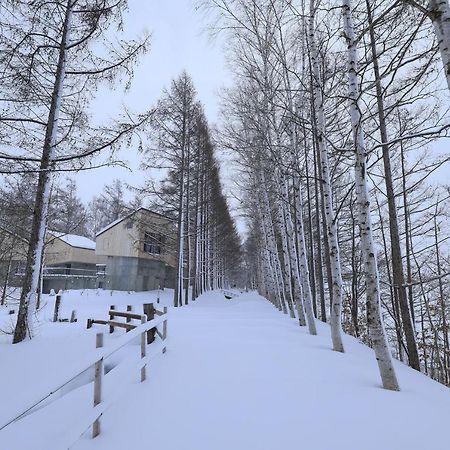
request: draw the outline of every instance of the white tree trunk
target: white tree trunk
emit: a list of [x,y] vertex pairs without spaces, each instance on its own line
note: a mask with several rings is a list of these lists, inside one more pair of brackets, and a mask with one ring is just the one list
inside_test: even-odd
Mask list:
[[275,270],[275,278],[277,286],[278,286],[279,298],[283,313],[287,314],[287,310],[283,280],[280,260],[276,240],[271,212],[270,204],[267,192],[264,187],[266,186],[264,176],[262,173],[261,184],[263,190],[262,195],[262,204],[263,206],[262,211],[263,219],[266,229],[270,255],[272,260],[272,264]]
[[183,306],[183,291],[184,255],[184,220],[185,214],[184,210],[185,206],[184,198],[184,194],[182,191],[182,205],[180,213],[181,215],[179,234],[179,240],[178,244],[179,248],[178,255],[178,261],[177,292],[177,297],[176,301],[175,306]]
[[265,257],[266,261],[266,266],[268,270],[268,277],[271,282],[271,289],[273,293],[273,299],[275,304],[280,311],[283,310],[283,301],[282,294],[280,291],[280,287],[278,283],[277,270],[274,261],[272,251],[272,245],[271,238],[269,232],[269,228],[266,222],[265,215],[260,205],[263,203],[262,200],[263,195],[260,193],[261,202],[258,203],[258,213],[260,218],[261,228],[262,228],[261,233],[264,238]]
[[316,335],[317,333],[314,315],[312,305],[312,295],[309,272],[304,228],[303,215],[303,205],[300,181],[298,184],[295,197],[297,209],[297,225],[298,247],[301,280],[304,299],[305,310],[308,323],[308,328],[311,335]]
[[273,247],[270,235],[268,229],[267,221],[262,210],[259,208],[260,216],[261,216],[262,232],[265,242],[267,265],[269,270],[269,274],[272,284],[272,289],[275,301],[277,306],[280,311],[284,311],[285,307],[282,293],[280,289],[279,279],[277,275],[278,271],[276,266],[276,262],[273,253]]
[[429,0],[428,6],[429,14],[433,24],[441,58],[448,87],[450,91],[450,8],[448,0]]
[[299,326],[306,326],[306,321],[304,307],[304,296],[301,279],[299,271],[299,264],[294,228],[291,211],[290,211],[288,194],[287,183],[285,177],[282,181],[282,194],[283,202],[286,206],[286,227],[289,246],[289,252],[291,264],[291,269],[293,273],[294,289],[295,302],[299,320]]
[[329,166],[328,150],[325,138],[326,133],[323,98],[320,81],[320,76],[317,45],[316,43],[314,26],[315,18],[315,0],[310,0],[309,33],[309,44],[311,57],[312,75],[312,86],[317,125],[316,133],[321,159],[321,180],[324,192],[325,215],[327,231],[329,239],[329,246],[332,281],[332,304],[330,321],[333,346],[333,350],[343,352],[341,316],[343,291],[339,247],[337,233],[337,219],[333,205],[330,171]]
[[289,255],[289,247],[287,233],[286,229],[287,223],[285,212],[285,205],[281,199],[278,203],[279,215],[279,231],[281,236],[283,257],[284,271],[284,289],[287,295],[289,295],[288,302],[289,311],[291,318],[295,318],[294,301],[294,295],[292,283],[293,271]]
[[392,390],[400,390],[393,365],[392,358],[382,320],[380,306],[379,275],[377,265],[376,251],[373,240],[370,210],[370,199],[367,181],[367,158],[360,110],[358,102],[360,92],[357,71],[357,51],[351,11],[351,5],[350,0],[343,0],[344,26],[344,33],[347,41],[348,51],[349,108],[356,152],[355,175],[359,222],[361,237],[361,249],[364,263],[366,283],[367,307],[368,326],[384,388]]

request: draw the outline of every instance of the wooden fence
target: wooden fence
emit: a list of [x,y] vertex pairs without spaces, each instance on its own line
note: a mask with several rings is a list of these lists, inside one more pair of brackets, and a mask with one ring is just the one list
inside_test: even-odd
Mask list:
[[[162,353],[166,353],[167,323],[167,307],[162,311],[153,309],[155,317],[149,320],[146,314],[139,315],[129,312],[127,317],[124,312],[119,316],[129,319],[138,319],[141,323],[118,338],[108,347],[103,347],[103,333],[96,333],[96,350],[80,367],[78,371],[69,378],[58,384],[56,388],[30,405],[30,406],[0,427],[0,431],[9,425],[31,414],[49,403],[49,399],[91,368],[94,368],[93,410],[84,416],[78,427],[71,427],[67,434],[67,448],[71,448],[80,437],[92,426],[92,437],[99,436],[101,429],[101,416],[110,405],[103,397],[103,380],[105,376],[104,371],[104,361],[109,357],[137,338],[140,337],[140,357],[136,364],[130,364],[139,370],[141,382],[145,381],[147,374],[147,366],[151,357],[147,353],[147,347],[149,343],[149,336],[157,335],[162,341]],[[110,310],[114,315],[118,315],[116,311]],[[162,324],[162,331],[156,328]]]
[[[151,344],[154,340],[155,332],[164,344],[167,337],[167,307],[162,311],[154,309],[152,304],[146,304],[143,311],[151,311],[152,315],[158,316],[148,321],[147,314],[139,315],[130,311],[126,312],[117,311],[113,307],[109,312],[110,318],[119,317],[123,317],[127,319],[127,323],[117,322],[112,320],[108,321],[100,321],[88,320],[88,326],[94,323],[100,323],[110,325],[110,332],[114,332],[114,327],[123,327],[128,332],[126,342],[130,342],[138,335],[140,335],[140,361],[139,365],[141,382],[145,381],[146,377],[146,370],[148,362],[147,353],[147,344]],[[94,409],[98,408],[99,414],[94,414],[92,426],[92,437],[94,438],[100,434],[100,417],[103,413],[102,408],[98,406],[102,404],[102,382],[104,375],[103,361],[106,356],[102,355],[95,363],[94,388],[94,396],[93,403]],[[103,348],[103,333],[96,334],[96,348]],[[139,319],[142,325],[136,325],[129,323],[133,319]],[[154,324],[162,322],[163,326],[161,333]],[[166,347],[163,345],[162,353],[166,353]],[[114,352],[125,345],[124,342],[120,347],[114,350]],[[108,356],[114,353],[110,351]]]

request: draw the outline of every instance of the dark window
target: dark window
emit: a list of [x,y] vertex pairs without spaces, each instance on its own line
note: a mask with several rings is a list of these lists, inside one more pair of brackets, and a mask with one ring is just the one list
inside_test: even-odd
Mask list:
[[15,275],[24,275],[25,271],[25,265],[26,265],[24,261],[18,261],[16,264],[15,270],[14,271]]
[[155,254],[160,255],[164,253],[164,236],[159,234],[146,232],[144,235],[144,252],[151,254]]

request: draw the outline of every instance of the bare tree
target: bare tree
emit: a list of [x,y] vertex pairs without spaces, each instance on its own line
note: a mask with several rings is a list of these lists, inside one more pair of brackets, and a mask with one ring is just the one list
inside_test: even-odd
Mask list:
[[[148,119],[149,113],[130,121],[130,116],[125,120],[117,120],[111,124],[94,127],[88,124],[85,109],[100,82],[104,80],[112,82],[119,75],[132,76],[132,67],[137,57],[146,50],[148,37],[135,41],[114,44],[106,39],[106,32],[113,24],[121,22],[121,12],[126,6],[126,1],[113,2],[103,1],[87,2],[80,0],[68,0],[64,2],[36,0],[32,2],[16,2],[16,8],[13,15],[8,16],[8,31],[2,37],[2,107],[5,112],[0,119],[2,127],[7,127],[12,132],[3,134],[8,136],[0,156],[1,163],[8,166],[12,161],[21,170],[35,170],[39,173],[26,269],[22,289],[18,319],[14,335],[14,343],[22,341],[27,335],[32,336],[32,318],[34,313],[51,189],[52,173],[72,163],[82,165],[85,158],[119,146]],[[105,49],[96,48],[102,55],[95,54],[93,42],[104,37]],[[42,149],[41,153],[35,148],[40,145]],[[8,152],[9,147],[19,151]]]

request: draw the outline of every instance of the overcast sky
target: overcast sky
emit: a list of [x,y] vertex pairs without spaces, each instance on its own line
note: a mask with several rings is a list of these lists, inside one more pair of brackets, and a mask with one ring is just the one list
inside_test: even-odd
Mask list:
[[[132,90],[125,97],[123,92],[115,92],[105,88],[100,91],[99,97],[94,107],[94,115],[107,116],[120,109],[120,105],[125,103],[137,111],[148,109],[155,104],[164,87],[168,87],[172,79],[176,77],[185,69],[192,76],[199,98],[204,105],[208,119],[213,123],[217,120],[219,105],[218,90],[222,87],[230,84],[231,77],[226,68],[221,42],[217,39],[212,41],[205,30],[207,25],[202,13],[195,10],[193,0],[129,0],[130,9],[126,17],[126,34],[132,38],[146,29],[152,34],[151,48],[148,54],[143,57],[135,72]],[[102,189],[103,185],[117,178],[137,184],[145,178],[137,168],[139,159],[134,150],[120,155],[128,161],[134,173],[118,168],[104,168],[80,173],[77,177],[79,196],[86,202]]]
[[[223,44],[220,40],[211,40],[206,30],[208,24],[202,13],[195,10],[193,0],[129,0],[130,9],[126,17],[126,32],[129,37],[135,36],[146,30],[152,34],[151,49],[136,68],[132,91],[125,96],[121,91],[115,92],[108,89],[102,89],[94,108],[94,116],[107,116],[120,109],[121,105],[125,103],[138,112],[148,109],[156,103],[164,87],[168,87],[172,79],[176,77],[185,69],[192,76],[199,98],[204,105],[210,123],[218,122],[219,102],[218,91],[223,87],[231,84],[232,77],[226,66]],[[140,185],[146,176],[139,170],[139,156],[134,148],[127,152],[123,152],[120,156],[129,163],[132,172],[119,168],[106,168],[83,172],[76,176],[80,196],[85,203],[101,191],[105,183],[109,183],[116,177],[134,185]],[[228,193],[234,189],[232,181],[233,171],[226,163],[221,166],[222,177]],[[438,183],[448,182],[448,164],[432,174],[429,180]],[[447,150],[448,140],[442,139],[432,144],[433,152],[440,153]],[[233,195],[228,195],[235,217],[237,201],[233,199]],[[239,229],[243,231],[244,227],[241,219],[237,221]]]

